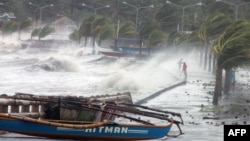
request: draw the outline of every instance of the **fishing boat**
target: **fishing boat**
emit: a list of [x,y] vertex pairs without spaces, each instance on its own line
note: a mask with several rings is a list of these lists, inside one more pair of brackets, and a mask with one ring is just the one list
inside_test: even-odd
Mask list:
[[148,41],[135,38],[117,38],[114,40],[102,40],[99,44],[95,43],[95,48],[97,48],[98,52],[106,56],[119,57],[130,57],[140,59],[146,59],[151,57],[152,56],[157,56],[161,55],[162,56],[166,56],[167,51],[165,46],[161,44],[160,44],[150,47],[149,48]]
[[[117,101],[124,102],[133,103],[132,98],[130,93],[128,92],[113,94],[109,94],[93,96],[89,97],[73,96],[57,96],[30,94],[26,93],[16,92],[15,95],[9,96],[4,94],[0,95],[0,113],[10,113],[15,115],[19,115],[26,116],[34,118],[41,118],[51,120],[67,120],[88,121],[92,121],[113,120],[114,116],[108,113],[100,112],[95,110],[85,109],[74,107],[76,108],[65,106],[65,101],[75,101],[86,103],[96,100],[109,102],[112,101]],[[112,109],[108,109],[103,106],[104,110],[112,112],[119,112]]]
[[117,50],[116,50],[112,48],[107,48],[96,46],[97,49],[99,54],[102,54],[106,56],[117,57],[128,57],[130,54],[131,56],[131,54]]
[[117,58],[126,57],[141,59],[145,59],[149,57],[147,54],[143,53],[144,54],[139,54],[139,53],[138,49],[132,50],[131,48],[130,50],[127,48],[121,47],[117,48],[111,47],[112,48],[99,47],[98,45],[97,49],[99,54],[101,54],[105,56],[114,57],[119,57]]
[[[177,125],[180,133],[173,136],[178,136],[183,134],[179,124],[184,124],[180,114],[173,112],[160,110],[141,105],[137,105],[127,101],[120,100],[106,101],[108,100],[93,98],[95,99],[79,99],[81,100],[60,98],[59,102],[61,107],[72,109],[77,109],[94,111],[111,115],[116,118],[101,118],[97,121],[74,120],[39,118],[30,117],[26,115],[19,113],[6,113],[0,112],[0,130],[16,133],[27,135],[50,138],[59,139],[92,140],[124,140],[128,141],[137,140],[145,140],[162,138],[167,136],[171,136],[169,133],[173,125]],[[47,102],[46,100],[42,99],[38,102]],[[173,117],[179,117],[180,121],[174,119]],[[155,119],[159,119],[157,123]],[[50,99],[49,102],[54,101]],[[153,122],[149,122],[152,120]],[[28,99],[21,99],[26,100]]]
[[22,134],[35,136],[52,138],[61,139],[74,139],[81,140],[85,139],[98,140],[140,140],[160,138],[165,136],[169,131],[173,123],[163,126],[142,125],[130,124],[121,124],[114,122],[106,121],[94,123],[71,123],[55,121],[50,121],[28,118],[29,117],[13,116],[6,114],[0,114],[0,125],[1,125],[0,129],[8,131]]

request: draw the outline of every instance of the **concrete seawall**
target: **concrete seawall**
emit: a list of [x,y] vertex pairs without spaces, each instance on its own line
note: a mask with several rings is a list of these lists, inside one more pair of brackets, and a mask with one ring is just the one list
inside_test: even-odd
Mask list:
[[179,86],[185,85],[186,83],[186,81],[181,81],[179,82],[178,82],[169,86],[154,93],[142,99],[137,101],[136,103],[135,101],[135,104],[140,105],[147,102],[148,101],[158,96],[167,91],[175,88]]

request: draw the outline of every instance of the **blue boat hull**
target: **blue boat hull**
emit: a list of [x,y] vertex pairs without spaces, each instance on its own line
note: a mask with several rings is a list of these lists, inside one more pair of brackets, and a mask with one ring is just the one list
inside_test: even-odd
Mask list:
[[70,139],[85,140],[83,139],[100,140],[142,140],[162,138],[167,135],[170,130],[173,123],[172,122],[164,126],[147,125],[135,124],[119,124],[114,122],[110,122],[104,125],[96,127],[90,128],[80,128],[78,123],[74,128],[74,125],[70,128],[63,126],[56,126],[47,121],[43,121],[47,123],[45,125],[41,120],[37,120],[37,122],[25,120],[15,119],[4,117],[0,114],[0,130],[23,134],[28,135],[44,137],[50,138],[65,139]]

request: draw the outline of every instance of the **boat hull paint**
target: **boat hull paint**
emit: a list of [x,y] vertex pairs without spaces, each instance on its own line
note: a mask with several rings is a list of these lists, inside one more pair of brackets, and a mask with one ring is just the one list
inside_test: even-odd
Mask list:
[[171,128],[173,123],[170,123],[165,126],[159,126],[132,124],[118,124],[114,122],[111,122],[106,125],[98,127],[92,128],[83,129],[69,128],[60,127],[46,124],[32,122],[21,120],[1,118],[0,116],[0,130],[4,130],[7,131],[21,134],[28,135],[43,137],[61,139],[75,139],[80,140],[84,139],[101,140],[137,140],[141,140],[154,139],[161,138],[167,135]]

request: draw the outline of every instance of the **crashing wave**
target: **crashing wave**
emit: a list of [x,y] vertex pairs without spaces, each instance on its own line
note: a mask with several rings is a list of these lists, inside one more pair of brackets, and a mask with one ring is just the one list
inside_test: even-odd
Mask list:
[[78,69],[76,65],[70,60],[69,59],[61,58],[50,57],[50,58],[44,60],[39,62],[33,66],[33,67],[42,69],[48,71],[59,71],[70,72],[74,72],[78,71]]

